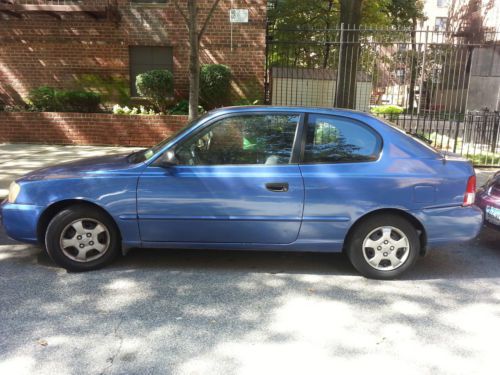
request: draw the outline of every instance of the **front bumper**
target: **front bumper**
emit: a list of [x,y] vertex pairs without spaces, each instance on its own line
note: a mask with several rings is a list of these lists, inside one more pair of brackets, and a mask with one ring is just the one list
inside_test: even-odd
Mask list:
[[470,240],[476,237],[479,233],[483,224],[483,212],[478,206],[466,206],[468,207],[457,206],[453,207],[446,207],[426,209],[414,213],[423,225],[425,229],[427,237],[427,245],[432,246],[455,242],[461,242]]
[[44,209],[43,207],[33,205],[17,204],[8,203],[6,199],[0,206],[0,221],[9,237],[15,240],[23,242],[34,243],[38,243],[37,232],[37,226],[40,216]]

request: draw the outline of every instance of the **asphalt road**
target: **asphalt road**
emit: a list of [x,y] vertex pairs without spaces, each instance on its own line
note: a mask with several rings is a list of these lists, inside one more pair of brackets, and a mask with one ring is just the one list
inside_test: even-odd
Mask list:
[[461,374],[498,374],[498,343],[500,338],[500,234],[486,228],[477,240],[434,250],[401,280],[386,282],[360,278],[342,254],[299,254],[287,253],[136,250],[107,269],[83,274],[70,273],[55,267],[46,254],[36,247],[19,244],[9,240],[0,231],[0,374],[240,374],[244,375],[279,374]]

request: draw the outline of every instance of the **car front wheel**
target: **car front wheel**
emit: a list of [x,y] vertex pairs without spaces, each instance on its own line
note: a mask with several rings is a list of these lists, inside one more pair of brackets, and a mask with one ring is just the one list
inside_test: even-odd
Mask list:
[[364,220],[355,227],[353,232],[350,236],[347,246],[347,253],[354,267],[365,277],[377,279],[390,279],[397,278],[412,266],[415,262],[420,251],[420,243],[418,233],[413,224],[404,218],[397,215],[389,214],[383,214],[370,217]]
[[54,217],[49,224],[46,232],[45,241],[47,251],[56,264],[70,271],[87,271],[101,268],[113,261],[120,252],[120,243],[119,234],[115,224],[106,214],[95,208],[84,205],[76,205],[63,210]]

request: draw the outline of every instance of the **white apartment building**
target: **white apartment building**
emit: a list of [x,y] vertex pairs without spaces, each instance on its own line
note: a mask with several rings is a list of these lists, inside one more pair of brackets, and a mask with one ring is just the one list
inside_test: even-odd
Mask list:
[[[426,30],[427,26],[430,30],[445,31],[449,20],[452,14],[470,1],[468,0],[424,0],[424,13],[427,19],[421,23],[420,27]],[[482,0],[483,5],[483,9],[482,13],[485,20],[485,26],[496,29],[496,30],[500,31],[500,0],[494,0],[493,7],[487,11],[485,9],[490,0]]]
[[446,26],[448,21],[449,15],[449,3],[454,0],[424,0],[424,13],[427,19],[421,23],[422,28],[426,29],[442,31],[446,30]]

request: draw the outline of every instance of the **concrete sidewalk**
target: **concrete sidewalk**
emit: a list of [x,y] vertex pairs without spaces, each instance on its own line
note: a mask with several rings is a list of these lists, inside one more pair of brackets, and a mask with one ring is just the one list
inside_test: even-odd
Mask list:
[[[8,187],[11,181],[33,170],[47,166],[69,161],[83,158],[131,152],[140,148],[124,147],[94,146],[70,146],[48,145],[20,144],[0,144],[0,199],[6,196],[8,192]],[[481,186],[495,170],[493,169],[476,169],[478,180],[478,186]]]
[[44,167],[60,163],[89,157],[93,157],[121,153],[132,152],[140,148],[123,147],[95,146],[71,146],[49,145],[19,144],[0,144],[0,199],[8,194],[8,185],[15,179],[33,170]]

